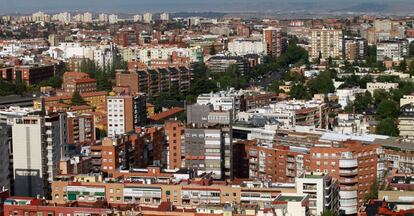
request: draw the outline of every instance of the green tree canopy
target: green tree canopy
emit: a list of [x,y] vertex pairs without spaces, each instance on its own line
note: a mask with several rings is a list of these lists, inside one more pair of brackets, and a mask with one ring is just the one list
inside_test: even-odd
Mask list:
[[74,105],[85,105],[86,103],[86,102],[82,97],[78,91],[75,91],[72,96],[71,100],[71,104]]
[[321,73],[313,79],[309,81],[307,85],[308,85],[310,93],[313,95],[313,94],[320,93],[325,94],[332,93],[336,90],[335,89],[332,79],[334,78],[334,75],[331,73],[333,72],[328,70],[326,71],[319,72]]
[[299,100],[306,99],[310,99],[311,97],[306,87],[301,84],[296,84],[291,88],[290,93],[290,97]]
[[376,133],[381,135],[394,136],[398,136],[399,134],[399,132],[395,119],[391,118],[387,118],[382,120],[377,124],[376,129]]
[[399,112],[397,108],[398,106],[396,102],[387,99],[380,102],[377,108],[377,119],[380,120],[388,118],[394,118],[398,117]]

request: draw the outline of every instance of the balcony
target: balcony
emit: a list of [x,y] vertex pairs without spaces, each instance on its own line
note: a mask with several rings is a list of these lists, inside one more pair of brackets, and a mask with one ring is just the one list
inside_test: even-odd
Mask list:
[[340,176],[354,176],[358,174],[358,170],[356,169],[354,170],[340,170],[339,172]]
[[342,200],[343,199],[356,199],[357,197],[357,191],[340,191],[339,194]]
[[341,184],[355,184],[359,181],[358,180],[357,178],[344,178],[343,177],[339,178],[340,185]]
[[339,162],[339,167],[342,168],[354,168],[358,166],[358,163],[356,159],[341,159]]
[[287,164],[287,169],[291,170],[295,170],[295,166],[291,164]]
[[357,203],[357,199],[342,199],[341,197],[340,202],[340,206],[343,207],[355,207],[356,209]]

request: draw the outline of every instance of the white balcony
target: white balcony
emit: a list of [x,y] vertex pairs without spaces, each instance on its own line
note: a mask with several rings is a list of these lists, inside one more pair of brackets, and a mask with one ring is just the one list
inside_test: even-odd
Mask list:
[[343,199],[353,199],[357,198],[357,191],[340,191],[339,194],[342,200]]
[[355,199],[343,199],[341,196],[340,202],[340,206],[347,207],[354,207],[355,205],[355,209],[357,205],[357,201],[356,197]]
[[339,162],[339,167],[342,168],[353,168],[358,166],[358,164],[357,159],[341,159]]

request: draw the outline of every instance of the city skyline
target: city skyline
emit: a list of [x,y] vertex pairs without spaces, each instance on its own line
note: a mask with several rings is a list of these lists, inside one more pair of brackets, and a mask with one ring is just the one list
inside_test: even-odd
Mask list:
[[312,1],[308,0],[295,0],[291,1],[283,0],[259,0],[255,1],[239,0],[229,0],[225,1],[213,0],[206,2],[198,0],[159,0],[151,1],[141,0],[137,1],[131,0],[121,0],[116,2],[105,0],[98,0],[82,1],[76,0],[68,2],[45,0],[18,0],[14,1],[0,0],[0,14],[21,13],[32,13],[38,11],[54,12],[69,11],[115,12],[120,13],[133,13],[146,11],[155,12],[165,11],[172,12],[204,12],[208,11],[219,12],[263,12],[267,13],[278,12],[297,12],[320,13],[374,12],[387,13],[397,12],[400,14],[408,14],[412,12],[414,6],[410,6],[409,0],[388,1],[382,0],[377,1],[369,0],[357,1],[353,0],[341,1],[335,0],[331,1],[325,0]]

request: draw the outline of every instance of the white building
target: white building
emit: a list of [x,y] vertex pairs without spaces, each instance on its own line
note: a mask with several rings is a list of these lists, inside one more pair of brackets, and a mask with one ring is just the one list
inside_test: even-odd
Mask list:
[[228,51],[233,55],[241,56],[249,54],[267,55],[267,44],[261,40],[256,40],[240,39],[236,39],[228,43]]
[[109,16],[107,14],[101,13],[103,14],[99,14],[98,19],[99,22],[104,22],[105,23],[109,22]]
[[243,92],[242,90],[238,91],[232,88],[227,91],[222,91],[215,93],[210,93],[202,94],[197,97],[197,104],[203,105],[207,105],[211,104],[213,106],[213,110],[216,111],[224,111],[233,110],[233,114],[235,115],[241,111],[242,107],[242,98]]
[[377,60],[379,61],[383,61],[387,59],[394,61],[399,61],[403,60],[406,55],[407,57],[408,51],[408,41],[406,40],[396,40],[394,41],[384,41],[377,43]]
[[54,21],[58,21],[62,23],[67,24],[71,22],[71,14],[67,12],[61,12],[63,13],[56,14],[52,16],[52,20]]
[[372,95],[374,94],[375,90],[383,90],[388,91],[392,89],[398,89],[399,85],[398,83],[392,83],[384,82],[386,83],[379,82],[376,82],[372,83],[367,83],[367,92],[368,90],[371,94]]
[[57,59],[63,59],[61,60],[72,58],[86,58],[92,60],[94,59],[94,51],[96,50],[96,46],[86,46],[76,42],[67,42],[63,43],[59,43],[59,46],[54,46],[50,47],[48,51],[46,51],[52,58]]
[[61,158],[66,156],[66,149],[67,117],[63,112],[58,114],[54,114],[44,117],[36,115],[28,116],[16,119],[15,123],[12,128],[13,148],[13,169],[15,194],[19,196],[34,196],[38,195],[43,196],[50,192],[49,184],[59,172],[58,166]]
[[363,94],[368,90],[364,89],[363,89],[358,88],[360,87],[356,88],[336,89],[336,94],[338,97],[338,104],[339,104],[344,108],[350,103],[354,101],[355,101],[356,95],[359,94]]
[[118,16],[116,14],[112,14],[108,16],[108,20],[109,24],[114,24],[118,22]]
[[403,98],[400,99],[400,107],[401,107],[407,104],[413,104],[414,102],[414,95],[404,95]]
[[278,196],[275,200],[276,203],[284,203],[286,204],[279,204],[282,206],[278,206],[278,204],[273,204],[273,207],[277,209],[284,208],[286,208],[285,209],[281,215],[286,216],[302,216],[308,215],[308,207],[309,197],[306,195],[302,195],[291,193],[283,193]]
[[309,209],[310,215],[317,216],[321,215],[322,211],[330,210],[336,212],[339,210],[339,205],[338,182],[331,177],[325,174],[321,173],[306,173],[301,176],[296,178],[296,188],[298,194],[305,194],[309,196]]
[[160,20],[165,21],[169,21],[170,19],[169,13],[163,12],[165,13],[161,13],[160,16]]
[[104,45],[106,46],[101,46],[96,49],[93,54],[93,59],[97,66],[102,68],[104,67],[111,66],[113,62],[115,54],[115,50],[113,46],[111,45]]
[[146,23],[151,23],[153,19],[152,15],[153,16],[151,13],[144,13],[143,16],[143,22]]
[[49,22],[51,17],[49,16],[51,15],[45,14],[47,13],[41,12],[39,10],[39,12],[32,14],[32,21],[35,22]]
[[141,22],[143,19],[142,15],[141,15],[137,14],[139,15],[134,15],[133,18],[134,22]]
[[186,48],[180,48],[176,46],[148,46],[144,47],[139,47],[135,50],[136,54],[136,59],[148,65],[150,64],[151,60],[169,60],[174,52],[178,57],[185,57],[190,58],[191,63],[192,62],[198,62],[200,59],[201,54],[202,56],[202,48],[199,46],[192,47]]

